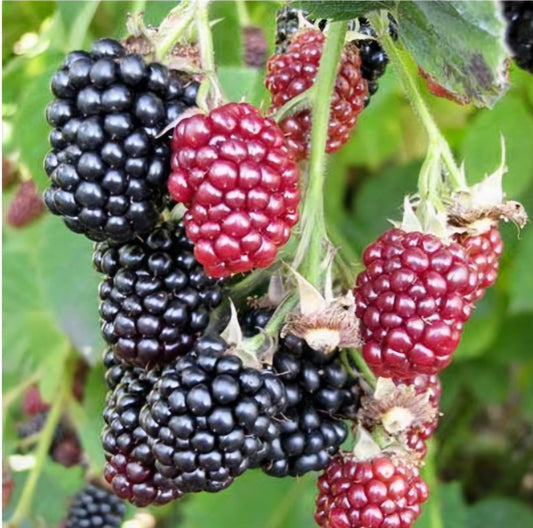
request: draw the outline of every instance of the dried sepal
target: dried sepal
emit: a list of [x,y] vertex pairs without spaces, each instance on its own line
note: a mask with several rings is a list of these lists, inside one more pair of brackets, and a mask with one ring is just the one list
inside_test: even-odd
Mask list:
[[362,399],[362,406],[359,412],[359,419],[367,428],[372,429],[380,424],[388,434],[398,437],[403,433],[415,431],[422,428],[426,424],[436,419],[438,415],[438,409],[430,403],[430,391],[420,394],[416,393],[414,386],[401,384],[397,386],[393,381],[387,378],[378,378],[375,391],[373,396],[367,396]]
[[360,343],[359,322],[355,314],[355,303],[352,291],[332,301],[328,305],[325,301],[313,304],[314,309],[310,310],[308,305],[305,310],[301,304],[301,314],[289,314],[281,332],[281,337],[291,334],[304,339],[310,348],[328,355],[338,348],[358,347]]

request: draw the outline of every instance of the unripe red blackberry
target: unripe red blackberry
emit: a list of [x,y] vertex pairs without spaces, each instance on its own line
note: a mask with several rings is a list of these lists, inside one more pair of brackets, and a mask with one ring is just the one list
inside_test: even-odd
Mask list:
[[50,406],[43,400],[38,386],[35,384],[30,386],[24,394],[22,402],[22,411],[28,416],[33,416],[37,414],[48,410]]
[[347,428],[341,418],[355,418],[359,404],[360,389],[356,380],[350,377],[338,359],[325,357],[309,348],[303,339],[290,335],[281,342],[280,349],[274,354],[273,369],[284,385],[287,395],[287,407],[279,420],[280,435],[271,444],[269,454],[262,465],[264,471],[272,476],[302,475],[308,472],[322,470],[329,462],[330,458],[339,448],[347,436]]
[[428,489],[417,468],[409,464],[402,458],[382,454],[370,460],[359,460],[347,453],[342,453],[333,459],[318,481],[319,492],[316,501],[315,521],[322,528],[411,528],[421,512],[421,505],[428,499]]
[[98,527],[107,528],[118,528],[121,524],[126,511],[125,504],[118,497],[106,490],[93,484],[88,484],[86,487],[76,494],[69,508],[66,528],[94,528]]
[[139,415],[148,395],[158,378],[159,371],[129,367],[125,370],[119,383],[108,394],[103,415],[106,424],[102,432],[102,442],[107,462],[104,471],[104,476],[118,496],[138,506],[146,506],[150,504],[164,504],[181,496],[180,492],[165,478],[156,469],[146,433],[139,425]]
[[45,212],[45,205],[37,188],[33,181],[26,181],[20,184],[20,185],[8,206],[6,221],[8,225],[17,228],[23,227],[38,219]]
[[249,26],[242,29],[244,58],[244,62],[248,67],[261,68],[266,64],[266,56],[268,49],[268,44],[263,33],[263,30],[259,27]]
[[283,411],[285,404],[285,392],[282,384],[273,373],[244,367],[242,361],[236,356],[224,353],[222,348],[200,342],[195,351],[164,368],[141,413],[141,424],[152,440],[152,449],[158,470],[182,492],[219,491],[228,487],[234,479],[249,468],[258,466],[266,454],[268,440],[278,434],[276,415]]
[[[273,113],[290,100],[302,93],[314,84],[324,44],[325,37],[320,29],[303,29],[294,35],[286,52],[272,56],[267,63],[267,75],[265,79],[265,85],[272,95],[272,102],[268,113]],[[361,62],[357,46],[348,43],[342,50],[336,82],[331,104],[326,152],[335,152],[347,141],[355,125],[359,114],[363,108],[368,89],[366,80],[361,76]],[[311,128],[311,110],[304,110],[282,120],[280,126],[285,135],[288,148],[296,161],[308,157]]]
[[164,207],[170,155],[168,136],[157,138],[158,134],[187,108],[195,104],[195,91],[185,87],[187,82],[177,73],[158,63],[146,63],[140,55],[130,54],[117,42],[110,39],[101,39],[94,43],[90,52],[75,51],[68,54],[61,68],[52,78],[52,91],[56,98],[47,108],[47,120],[53,128],[49,138],[53,150],[45,158],[45,169],[51,180],[51,186],[45,191],[45,201],[51,212],[62,217],[70,229],[97,241],[107,240],[125,242],[150,232],[159,220],[159,214]]
[[176,357],[185,353],[193,347],[195,341],[207,327],[212,309],[221,302],[221,292],[215,280],[207,276],[203,268],[194,257],[192,244],[185,235],[182,224],[166,223],[152,231],[146,239],[119,246],[106,243],[97,244],[93,259],[96,269],[107,276],[100,285],[99,292],[101,300],[100,309],[102,334],[117,356],[129,364],[141,366],[167,363]]
[[298,168],[289,156],[282,132],[272,120],[261,117],[257,109],[245,103],[230,103],[213,110],[207,115],[198,114],[182,120],[175,129],[172,144],[172,172],[167,186],[173,199],[184,204],[188,209],[183,219],[187,235],[195,245],[194,250],[195,257],[212,277],[222,277],[268,266],[274,262],[278,248],[287,243],[292,228],[298,220],[298,206],[300,197]]
[[501,236],[497,227],[494,227],[484,233],[479,235],[463,237],[458,239],[459,243],[466,249],[469,259],[474,263],[478,270],[479,282],[478,286],[468,297],[472,302],[476,302],[481,299],[484,295],[486,288],[494,285],[497,279],[499,267],[499,260],[503,252],[503,243]]
[[360,318],[363,357],[376,375],[408,380],[419,374],[435,374],[448,365],[459,342],[464,323],[470,316],[472,305],[468,297],[477,287],[478,282],[477,269],[469,260],[466,250],[456,242],[447,246],[435,235],[391,229],[366,248],[363,255],[364,271],[358,275],[355,291],[356,315]]

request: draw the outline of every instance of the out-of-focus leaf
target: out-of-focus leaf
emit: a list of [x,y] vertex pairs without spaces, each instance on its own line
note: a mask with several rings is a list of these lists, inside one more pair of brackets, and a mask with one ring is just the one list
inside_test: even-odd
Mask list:
[[66,46],[67,50],[72,50],[81,48],[83,44],[88,28],[95,13],[99,6],[99,1],[85,2],[82,3],[78,2],[65,1],[57,4],[60,16],[69,36]]
[[505,316],[505,304],[503,300],[494,289],[488,289],[485,294],[485,297],[475,305],[472,315],[465,325],[459,345],[454,353],[454,361],[473,358],[483,354],[495,339],[498,334],[502,320]]
[[462,154],[465,160],[466,173],[469,182],[474,183],[480,181],[485,174],[492,173],[499,166],[501,159],[501,136],[505,138],[507,174],[503,177],[503,187],[509,197],[515,199],[533,183],[533,158],[531,154],[531,139],[533,135],[533,117],[527,105],[521,100],[516,97],[510,96],[501,101],[491,112],[481,112],[474,119],[467,130],[462,150]]
[[480,106],[492,106],[501,96],[507,87],[506,72],[506,61],[508,53],[505,41],[505,25],[497,2],[438,1],[425,2],[402,1],[397,3],[397,10],[393,13],[398,23],[398,33],[402,42],[418,64],[433,80],[460,99],[471,101]]
[[309,12],[314,18],[321,18],[337,20],[349,20],[359,16],[362,16],[372,11],[383,9],[387,9],[392,10],[395,6],[396,2],[392,1],[374,1],[329,1],[325,2],[311,1],[297,1],[290,4],[295,7]]
[[433,528],[440,523],[443,528],[465,528],[467,510],[460,483],[456,481],[448,483],[439,483],[438,489],[430,489],[428,502],[423,505],[421,517],[415,523],[415,528]]
[[103,364],[99,363],[98,365],[90,370],[84,387],[84,398],[82,404],[73,410],[72,417],[75,422],[76,426],[83,449],[89,459],[91,470],[97,473],[101,472],[105,461],[102,446],[100,439],[100,435],[104,422],[102,416],[105,405],[106,393],[107,392],[104,379],[104,372]]
[[14,122],[15,132],[14,137],[17,147],[21,154],[21,160],[28,168],[36,184],[43,190],[48,183],[48,178],[43,167],[43,161],[50,148],[47,140],[50,129],[45,117],[45,110],[47,105],[53,98],[49,88],[51,76],[59,64],[50,63],[47,70],[33,78],[32,82],[25,86],[20,95],[18,110]]
[[218,494],[196,494],[185,504],[185,520],[181,528],[194,528],[206,526],[234,526],[270,528],[308,528],[313,525],[314,502],[313,498],[316,488],[316,475],[310,474],[297,480],[289,478],[279,479],[269,477],[257,470],[248,472],[234,482],[230,488]]
[[531,293],[533,290],[533,275],[532,271],[533,255],[533,229],[529,226],[520,234],[520,241],[512,263],[512,273],[509,274],[509,290],[510,298],[509,313],[516,314],[533,311],[533,297]]
[[467,528],[490,528],[519,527],[528,527],[533,526],[533,510],[518,501],[505,498],[497,498],[495,497],[483,500],[473,505],[468,509],[467,524]]
[[[225,66],[229,65],[238,66],[242,64],[242,37],[240,31],[240,22],[237,10],[236,2],[212,2],[209,9],[210,19],[215,20],[220,19],[212,28],[213,42],[215,53],[215,58],[217,66]],[[232,31],[228,31],[228,27],[232,27]]]

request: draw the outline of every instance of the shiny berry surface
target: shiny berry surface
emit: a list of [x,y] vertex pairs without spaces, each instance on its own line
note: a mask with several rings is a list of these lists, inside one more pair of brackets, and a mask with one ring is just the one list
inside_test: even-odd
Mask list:
[[269,453],[261,466],[266,473],[277,477],[302,475],[308,472],[324,469],[347,437],[347,427],[341,418],[355,418],[359,405],[360,387],[356,380],[349,375],[339,360],[335,357],[327,358],[309,348],[303,339],[290,335],[282,341],[273,358],[273,370],[284,384],[287,395],[287,407],[278,421],[280,435],[271,442]]
[[469,259],[474,263],[478,270],[479,282],[478,286],[469,297],[474,302],[480,300],[484,295],[486,288],[493,286],[497,280],[499,267],[499,260],[503,252],[503,242],[498,229],[495,227],[480,235],[467,237],[460,241],[461,245],[466,249]]
[[44,164],[51,183],[44,196],[46,205],[53,214],[62,216],[67,227],[96,241],[126,242],[148,233],[156,224],[166,201],[166,182],[169,172],[170,148],[168,134],[160,135],[164,128],[195,103],[195,83],[157,63],[147,63],[140,55],[130,54],[117,42],[110,39],[100,39],[94,43],[91,52],[75,51],[68,54],[62,66],[52,77],[51,88],[55,98],[47,107],[46,118],[53,128],[49,136],[52,151],[47,155]]
[[508,23],[506,34],[506,38],[513,54],[513,57],[519,67],[533,74],[533,3],[524,1],[511,1],[507,0],[502,2],[503,6],[503,13]]
[[371,460],[360,461],[347,454],[341,454],[334,458],[318,480],[318,495],[316,499],[315,521],[322,528],[411,528],[421,512],[421,506],[428,498],[427,485],[420,476],[417,468],[408,465],[401,459],[381,455]]
[[469,297],[478,285],[477,269],[469,260],[464,248],[455,242],[446,247],[441,240],[433,235],[392,229],[366,248],[363,255],[364,271],[359,274],[354,292],[356,303],[356,314],[361,322],[362,349],[365,360],[376,375],[401,379],[411,379],[418,374],[435,374],[448,365],[459,342],[464,323],[470,317],[472,306]]
[[151,366],[164,364],[192,349],[195,342],[209,324],[211,311],[221,302],[221,292],[216,280],[207,276],[203,268],[194,257],[192,243],[187,239],[182,224],[166,223],[153,230],[145,240],[122,245],[97,244],[93,259],[96,270],[106,275],[99,288],[101,325],[102,335],[117,357],[130,364],[138,366]]
[[108,394],[103,415],[105,423],[101,438],[107,462],[104,469],[104,476],[111,485],[114,492],[121,498],[141,507],[151,504],[164,504],[181,496],[177,489],[156,470],[146,434],[139,426],[139,414],[149,393],[157,379],[159,371],[147,371],[137,368],[125,368],[122,377]]
[[195,353],[191,353],[165,368],[149,396],[146,407],[141,412],[141,425],[152,440],[152,450],[158,470],[182,492],[217,492],[228,487],[234,479],[249,468],[258,467],[265,455],[268,441],[278,434],[277,420],[273,418],[284,410],[286,397],[283,385],[273,373],[245,367],[237,356],[224,354],[222,350],[200,344]]
[[175,201],[183,203],[188,208],[183,219],[187,235],[195,245],[194,252],[196,259],[203,264],[208,274],[213,277],[222,277],[269,266],[275,259],[278,249],[288,241],[292,228],[298,220],[298,206],[300,197],[298,168],[289,157],[282,133],[272,120],[262,118],[256,108],[244,103],[230,103],[213,110],[206,116],[199,114],[181,121],[175,129],[172,144],[171,174],[168,183],[170,194]]
[[126,511],[126,507],[124,503],[112,493],[107,490],[93,484],[88,484],[86,487],[76,494],[69,508],[66,524],[66,528],[93,528],[97,527],[114,528],[118,528],[121,524]]
[[[272,56],[267,63],[267,75],[265,79],[265,85],[272,95],[272,101],[269,112],[273,113],[290,100],[302,93],[314,84],[323,48],[325,37],[319,29],[305,29],[297,33],[292,39],[286,52]],[[332,99],[326,152],[335,152],[347,141],[361,111],[368,91],[367,83],[361,75],[361,62],[357,46],[349,44],[343,49]],[[286,138],[288,147],[295,160],[299,160],[308,157],[311,126],[310,110],[304,110],[284,119],[280,124]]]

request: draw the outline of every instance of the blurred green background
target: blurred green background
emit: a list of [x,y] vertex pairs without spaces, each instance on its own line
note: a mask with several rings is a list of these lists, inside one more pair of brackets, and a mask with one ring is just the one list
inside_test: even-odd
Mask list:
[[[416,528],[494,528],[533,526],[533,229],[528,225],[521,234],[513,224],[501,226],[506,247],[497,284],[483,297],[467,327],[453,363],[443,374],[442,420],[423,470],[433,493]],[[19,386],[37,371],[41,393],[50,401],[57,390],[57,366],[74,351],[91,363],[84,403],[69,402],[68,411],[78,430],[93,473],[101,470],[104,461],[99,442],[105,393],[97,308],[97,277],[91,266],[92,243],[68,231],[57,217],[47,214],[26,228],[15,229],[3,223],[3,462],[19,450],[16,427],[21,418]],[[176,3],[162,2],[2,2],[3,25],[3,156],[12,162],[24,180],[32,178],[42,191],[48,183],[41,163],[48,150],[48,128],[43,111],[50,99],[49,78],[69,50],[88,47],[94,39],[104,36],[124,38],[126,14],[144,6],[147,22],[156,25]],[[360,251],[388,227],[388,219],[399,219],[403,195],[415,192],[417,176],[426,148],[425,135],[389,67],[349,143],[329,159],[325,198],[331,237],[357,270]],[[433,96],[423,87],[429,106],[458,159],[464,161],[471,184],[496,168],[500,159],[500,134],[506,138],[508,173],[503,184],[509,198],[521,201],[533,215],[533,77],[511,65],[509,90],[492,110],[463,106]],[[253,470],[239,479],[231,488],[217,495],[199,494],[153,511],[159,527],[312,527],[316,474],[299,479],[276,480]],[[261,27],[272,51],[278,2],[247,2],[245,13],[233,1],[216,2],[211,6],[216,59],[227,98],[267,106],[268,98],[262,84],[265,70],[245,68],[236,28],[245,23]],[[82,468],[66,469],[47,459],[39,480],[29,520],[23,526],[54,527],[64,517],[70,496],[82,486]],[[4,513],[8,517],[21,493],[26,472],[14,473],[15,490]],[[17,188],[2,192],[4,216]]]

